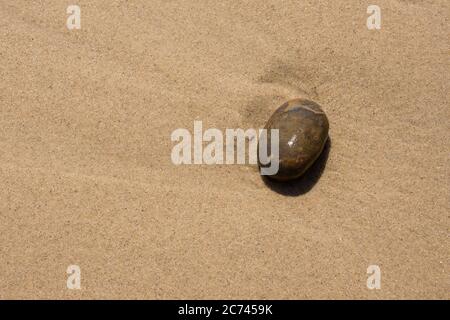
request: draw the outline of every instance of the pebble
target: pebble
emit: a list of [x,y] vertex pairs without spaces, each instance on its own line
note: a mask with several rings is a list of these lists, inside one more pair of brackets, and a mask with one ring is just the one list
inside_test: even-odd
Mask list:
[[[317,159],[323,150],[328,138],[329,124],[327,116],[321,107],[316,103],[312,101],[304,99],[295,99],[286,102],[277,109],[267,122],[265,129],[279,129],[279,169],[277,173],[268,177],[275,180],[284,181],[296,179],[303,175],[307,170]],[[268,131],[268,145],[270,148],[270,131]],[[259,168],[263,166],[258,159]]]

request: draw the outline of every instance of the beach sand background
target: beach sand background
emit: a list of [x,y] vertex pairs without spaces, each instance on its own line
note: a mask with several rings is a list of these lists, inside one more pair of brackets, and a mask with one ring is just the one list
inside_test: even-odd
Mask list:
[[[450,299],[449,258],[449,160],[450,6],[448,1],[301,1],[297,0],[237,1],[117,1],[5,1],[0,2],[0,298],[85,298],[214,299],[393,298]],[[309,98],[321,104],[329,117],[331,144],[313,171],[302,181],[285,185],[265,184],[254,165],[173,165],[171,132],[179,127],[193,130],[194,119],[203,121],[204,128],[260,128],[282,102],[299,96]],[[66,29],[66,7],[74,3],[81,7],[81,30]],[[381,7],[382,21],[381,30],[367,30],[367,8],[371,3]],[[74,264],[81,266],[81,290],[66,289],[67,267]],[[366,288],[368,265],[380,265],[382,274],[380,291]]]

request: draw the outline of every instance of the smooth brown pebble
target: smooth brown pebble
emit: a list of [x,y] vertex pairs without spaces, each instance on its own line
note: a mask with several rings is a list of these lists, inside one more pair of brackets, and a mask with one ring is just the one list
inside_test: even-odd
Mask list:
[[[287,102],[280,106],[269,119],[264,129],[279,129],[279,169],[277,173],[267,177],[281,181],[285,181],[298,178],[305,173],[310,166],[315,162],[323,150],[328,137],[329,123],[326,115],[320,106],[315,102],[303,99],[295,99]],[[268,153],[270,156],[270,131],[268,131]],[[258,159],[258,163],[260,167],[265,167]],[[260,145],[257,146],[259,151]]]

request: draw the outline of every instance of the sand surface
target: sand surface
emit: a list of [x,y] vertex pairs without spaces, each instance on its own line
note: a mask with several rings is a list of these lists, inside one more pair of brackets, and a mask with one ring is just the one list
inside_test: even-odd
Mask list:
[[[375,1],[382,11],[382,29],[369,31],[366,26],[368,1],[269,0],[265,1],[144,1],[76,1],[81,8],[81,30],[66,29],[68,1],[3,0],[0,7],[0,298],[159,298],[253,298],[284,299],[323,298],[430,298],[449,299],[449,273],[450,95],[449,25],[450,10],[449,1]],[[286,185],[265,184],[254,165],[173,165],[171,132],[179,127],[193,130],[194,120],[202,120],[205,128],[260,128],[281,103],[296,96],[312,99],[322,105],[329,118],[331,144],[306,179]],[[81,266],[81,290],[66,289],[67,267],[74,264]],[[381,290],[369,290],[366,285],[368,265],[381,266]]]

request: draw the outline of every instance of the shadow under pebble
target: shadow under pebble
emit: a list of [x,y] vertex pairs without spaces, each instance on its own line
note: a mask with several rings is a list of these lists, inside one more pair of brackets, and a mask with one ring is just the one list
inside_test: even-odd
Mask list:
[[319,180],[325,168],[328,158],[331,147],[331,139],[329,136],[321,154],[311,167],[300,177],[292,181],[283,182],[272,180],[266,176],[261,176],[265,184],[273,191],[286,196],[297,196],[302,195],[310,191]]

